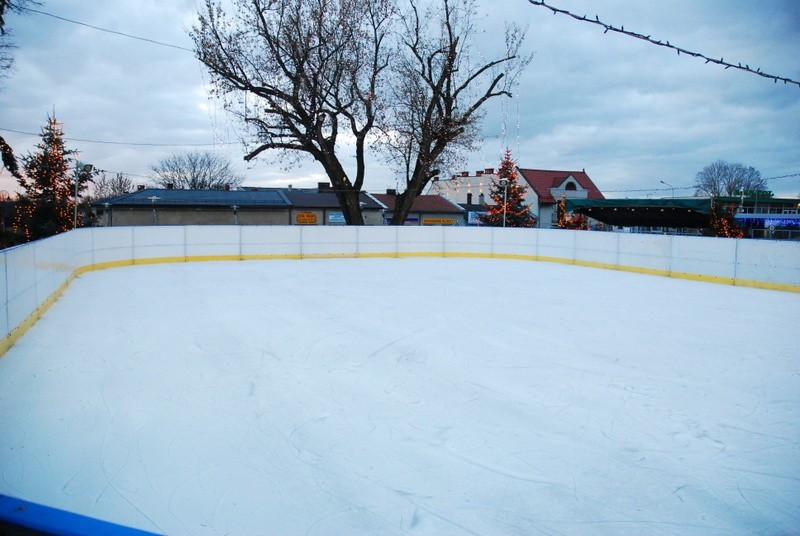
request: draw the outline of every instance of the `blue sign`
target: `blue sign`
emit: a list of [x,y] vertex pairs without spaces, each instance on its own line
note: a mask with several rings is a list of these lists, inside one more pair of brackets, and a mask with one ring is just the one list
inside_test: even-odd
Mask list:
[[483,225],[483,223],[479,220],[479,216],[486,214],[485,212],[468,212],[468,216],[467,223],[469,225]]

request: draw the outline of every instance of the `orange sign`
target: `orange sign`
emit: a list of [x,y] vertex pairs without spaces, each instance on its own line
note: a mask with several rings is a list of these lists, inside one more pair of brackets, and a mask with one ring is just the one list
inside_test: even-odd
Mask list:
[[456,225],[456,220],[452,218],[422,218],[422,225]]
[[301,225],[317,225],[317,214],[313,212],[301,212],[296,215],[296,224]]

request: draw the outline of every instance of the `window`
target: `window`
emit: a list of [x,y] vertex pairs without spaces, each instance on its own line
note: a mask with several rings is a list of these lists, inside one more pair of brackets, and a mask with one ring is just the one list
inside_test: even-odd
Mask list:
[[576,184],[573,182],[568,182],[565,187],[565,190],[570,191],[576,191],[577,189]]

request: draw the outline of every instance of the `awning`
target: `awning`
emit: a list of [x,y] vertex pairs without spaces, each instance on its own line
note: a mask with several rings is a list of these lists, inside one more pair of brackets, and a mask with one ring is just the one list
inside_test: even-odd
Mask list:
[[711,200],[707,198],[696,198],[692,199],[566,199],[566,211],[578,213],[610,225],[630,227],[636,226],[647,227],[690,227],[701,228],[708,227],[710,223]]

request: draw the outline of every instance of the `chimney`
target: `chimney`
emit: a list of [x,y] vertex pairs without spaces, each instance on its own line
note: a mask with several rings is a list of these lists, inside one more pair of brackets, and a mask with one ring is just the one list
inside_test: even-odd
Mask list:
[[229,184],[225,184],[224,186],[224,190],[226,191],[230,191],[230,186]]
[[480,193],[479,198],[479,204],[485,204],[485,197],[483,193]]
[[472,200],[473,194],[471,193],[467,193],[467,199],[466,203],[468,204],[472,204]]
[[292,189],[292,184],[288,184],[288,189],[287,187],[288,191],[290,191],[291,193]]
[[483,171],[487,174],[492,174],[494,173],[494,169],[492,168],[487,168]]
[[137,189],[138,191],[142,191],[145,190],[145,185],[137,185]]
[[397,195],[397,193],[396,189],[387,189],[386,192],[387,195]]
[[330,191],[331,187],[330,183],[324,182],[318,182],[318,192],[329,191]]
[[479,170],[477,171],[476,172],[476,176],[478,177],[482,176],[483,172],[484,171]]
[[167,183],[166,186],[167,189],[170,190],[174,189],[174,183]]
[[469,172],[467,171],[462,171],[461,174],[462,177],[466,177],[469,176]]

